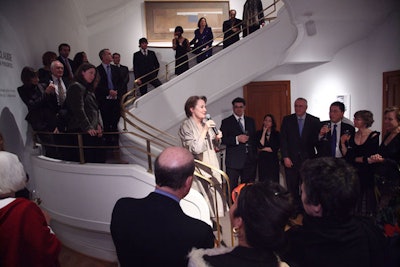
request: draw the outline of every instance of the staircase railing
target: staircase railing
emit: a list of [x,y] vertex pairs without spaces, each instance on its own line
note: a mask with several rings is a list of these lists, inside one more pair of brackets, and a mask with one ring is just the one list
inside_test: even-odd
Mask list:
[[[158,68],[147,74],[139,77],[135,77],[134,88],[138,90],[133,91],[129,91],[127,94],[131,96],[133,94],[137,95],[137,93],[141,87],[149,85],[152,82],[157,79],[160,79],[163,83],[168,81],[174,76],[175,72],[169,69],[174,69],[182,65],[192,61],[199,56],[207,52],[207,50],[201,51],[201,50],[211,43],[206,43],[192,50],[186,54],[166,64],[163,77],[156,77],[152,79],[145,83],[139,85],[137,82],[138,80],[142,80],[149,76],[151,77],[155,73],[162,72],[162,67]],[[254,16],[254,17],[258,22],[262,20],[270,22],[277,17],[271,17],[271,15],[275,14],[277,10],[277,3],[282,0],[273,0],[273,3],[268,6]],[[235,33],[230,35],[222,41],[216,41],[223,39],[225,35],[229,30],[222,33],[216,36],[213,40],[210,49],[221,46],[225,39],[226,40],[233,38],[233,36],[243,32],[246,28],[248,33],[248,26],[244,27],[243,25],[247,25],[243,20],[239,25],[241,29],[239,33]],[[184,61],[175,67],[175,60],[179,60],[185,58],[183,57],[189,56],[188,60]],[[262,13],[263,14],[262,18],[257,17]]]
[[[103,133],[106,135],[125,134],[133,135],[137,138],[144,140],[146,144],[146,149],[143,149],[140,145],[118,146],[89,146],[83,145],[83,135],[88,133],[59,133],[55,134],[51,132],[34,132],[34,139],[35,149],[40,146],[45,149],[47,148],[64,149],[75,149],[79,150],[79,161],[81,164],[85,164],[84,150],[89,149],[106,150],[123,148],[136,150],[147,155],[148,166],[147,171],[152,174],[154,161],[158,154],[152,152],[152,148],[157,147],[161,150],[169,146],[168,144],[162,143],[157,140],[152,140],[142,135],[132,132]],[[221,236],[220,215],[218,210],[217,191],[222,192],[222,202],[227,204],[230,209],[232,204],[230,183],[228,177],[225,172],[214,166],[210,165],[198,160],[195,160],[195,169],[194,176],[198,179],[205,180],[209,185],[209,186],[214,188],[214,196],[212,205],[215,209],[215,213],[217,228],[216,244],[220,247],[222,238]],[[54,138],[56,137],[65,136],[64,140],[71,140],[71,138],[77,138],[77,145],[70,145],[68,141],[64,142],[59,142],[53,143],[42,141],[40,136],[44,136],[53,137],[52,140],[60,140],[60,138]],[[220,175],[222,183],[219,183],[214,182],[221,180],[214,176],[214,173]],[[231,241],[233,247],[234,243],[233,232],[231,232]],[[43,149],[40,151],[43,155]],[[62,160],[62,156],[58,159]]]

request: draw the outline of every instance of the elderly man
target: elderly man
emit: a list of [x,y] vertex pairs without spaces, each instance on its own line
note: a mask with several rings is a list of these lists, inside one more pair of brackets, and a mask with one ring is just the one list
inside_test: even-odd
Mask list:
[[202,221],[187,216],[180,207],[179,201],[187,195],[191,187],[195,165],[193,155],[186,149],[179,147],[171,147],[164,150],[157,158],[155,162],[155,168],[156,190],[143,199],[122,198],[117,201],[112,214],[111,227],[111,232],[119,260],[120,266],[169,266],[180,267],[187,266],[187,255],[192,248],[210,248],[214,246],[214,238],[211,227]]

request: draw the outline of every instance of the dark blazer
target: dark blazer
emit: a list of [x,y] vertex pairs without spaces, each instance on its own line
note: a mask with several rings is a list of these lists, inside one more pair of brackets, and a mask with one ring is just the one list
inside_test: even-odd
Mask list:
[[[239,35],[242,28],[242,20],[235,18],[233,21],[231,20],[230,19],[223,22],[223,28],[224,36],[223,47],[225,48],[234,43],[238,41],[239,41],[240,37]],[[232,31],[232,28],[239,28],[239,31],[236,32]]]
[[236,144],[236,136],[237,136],[243,133],[234,115],[232,115],[222,120],[221,126],[221,130],[223,134],[222,143],[226,145],[226,158],[225,163],[227,167],[238,169],[242,169],[244,166],[246,160],[246,156],[250,156],[256,158],[257,146],[255,140],[255,135],[256,131],[255,122],[253,118],[245,116],[245,128],[248,132],[249,138],[247,149],[248,149],[248,155],[246,155],[246,145],[242,143]]
[[[149,81],[157,77],[160,65],[156,56],[155,52],[151,50],[147,50],[147,56],[143,55],[142,51],[140,50],[136,52],[135,52],[133,56],[133,64],[135,79],[141,78],[141,81],[144,83]],[[149,73],[152,73],[145,77],[141,77]]]
[[316,146],[318,141],[318,137],[320,129],[320,122],[319,118],[307,113],[304,123],[302,135],[300,137],[297,118],[296,114],[287,115],[283,119],[281,127],[281,147],[282,157],[289,157],[296,168],[300,168],[303,161],[310,158],[314,158],[316,155]]
[[[64,101],[63,105],[60,106],[57,99],[57,95],[54,93],[55,94],[51,94],[48,96],[49,106],[52,112],[56,117],[56,124],[58,128],[59,131],[65,131],[67,126],[67,120],[68,120],[66,112],[67,108],[66,107],[66,102]],[[70,86],[70,81],[68,77],[61,77],[62,80],[65,86],[66,92],[67,95],[69,84]],[[52,75],[50,81],[53,81],[56,85],[57,82],[52,80]],[[48,83],[44,86],[46,87],[50,84]]]
[[56,113],[53,112],[50,104],[52,100],[51,99],[51,95],[44,93],[45,87],[41,84],[36,85],[30,84],[32,85],[25,85],[18,87],[18,93],[23,102],[25,103],[28,109],[28,113],[26,117],[27,122],[31,125],[33,130],[38,131],[53,131],[57,126],[57,120]]
[[[326,137],[322,138],[318,141],[317,148],[317,153],[318,157],[330,157],[331,155],[331,143],[332,135],[328,133]],[[345,123],[342,120],[340,130],[340,136],[342,136],[347,131],[349,131],[351,135],[354,135],[355,131],[355,129],[352,125]],[[331,121],[324,121],[322,122],[321,123],[320,128],[324,125]],[[339,142],[339,148],[341,148],[340,144],[340,140],[336,140]],[[331,128],[335,124],[331,122]]]
[[119,68],[118,66],[116,67],[120,69],[121,83],[121,89],[126,92],[127,92],[127,85],[129,81],[129,71],[128,67],[123,65],[119,65]]
[[[96,68],[100,78],[99,82],[95,91],[96,96],[97,100],[99,103],[99,107],[102,108],[105,100],[106,102],[106,98],[109,94],[109,91],[107,78],[107,74],[102,64],[100,64]],[[127,92],[122,89],[121,88],[121,76],[119,68],[114,65],[110,64],[112,79],[112,81],[114,88],[112,88],[118,92],[117,98],[120,99],[123,94]]]
[[126,198],[122,198],[118,200],[113,210],[110,229],[117,253],[119,261],[121,267],[128,266],[175,266],[173,267],[187,266],[187,255],[193,247],[200,248],[210,248],[214,246],[214,238],[211,227],[205,223],[201,221],[188,216],[183,212],[178,202],[168,197],[157,193],[153,192],[143,199]]
[[[64,66],[64,70],[63,75],[64,78],[69,78],[69,73],[67,65],[66,67],[65,64],[64,59],[60,56],[58,56],[57,60],[61,62]],[[69,62],[71,68],[71,72],[75,71],[73,70],[75,69],[73,60],[72,60],[68,58],[68,62]],[[74,76],[74,73],[73,74]]]

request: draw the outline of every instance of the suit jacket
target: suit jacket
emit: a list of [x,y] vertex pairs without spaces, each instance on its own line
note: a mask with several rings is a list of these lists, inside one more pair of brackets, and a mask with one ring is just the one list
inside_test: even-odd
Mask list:
[[[135,79],[141,78],[142,82],[144,83],[153,79],[157,77],[160,65],[156,56],[155,52],[151,50],[147,50],[147,56],[143,55],[142,50],[135,52],[133,58],[133,64]],[[152,73],[144,77],[141,77],[149,73]]]
[[23,102],[25,103],[28,109],[28,113],[26,117],[27,122],[31,125],[33,130],[38,131],[53,131],[57,126],[57,120],[56,113],[51,108],[55,106],[50,104],[52,100],[52,96],[44,92],[44,84],[40,84],[36,85],[31,84],[29,85],[25,85],[18,87],[18,93]]
[[282,157],[289,157],[294,165],[295,168],[300,168],[303,161],[310,158],[314,158],[316,155],[316,146],[318,141],[318,137],[320,129],[320,119],[307,113],[304,123],[302,134],[300,137],[300,135],[298,126],[297,115],[295,114],[288,115],[283,118],[281,129],[281,147]]
[[73,82],[69,88],[66,100],[66,104],[70,113],[70,118],[68,124],[68,129],[86,132],[91,129],[97,129],[97,127],[100,123],[100,114],[97,103],[96,98],[93,92],[89,92],[82,84],[78,82]]
[[[64,66],[63,78],[68,78],[69,80],[69,71],[67,66],[65,66],[65,64],[64,59],[60,56],[56,59],[61,62]],[[73,70],[75,69],[73,60],[72,60],[68,58],[68,61],[70,65],[72,74],[74,75]]]
[[205,223],[201,221],[188,216],[183,212],[178,202],[168,197],[157,193],[153,192],[143,199],[126,198],[122,198],[118,200],[113,210],[110,229],[117,253],[119,261],[121,267],[128,266],[138,266],[142,267],[151,266],[172,266],[176,267],[183,266],[187,267],[187,256],[189,252],[193,247],[200,248],[210,248],[214,246],[214,238],[211,227]]
[[[239,41],[240,37],[239,35],[242,28],[242,20],[235,18],[233,22],[230,19],[223,22],[224,41],[223,42],[224,48],[225,48],[234,43],[238,41]],[[236,32],[232,31],[232,27],[236,27],[240,29]]]
[[[331,142],[332,136],[329,132],[326,136],[326,138],[322,138],[318,141],[317,148],[318,157],[328,157],[332,156],[331,151]],[[350,131],[351,135],[354,135],[355,131],[355,129],[352,125],[345,123],[342,120],[340,130],[340,136],[342,136],[346,131]],[[320,128],[324,125],[331,121],[324,121],[322,122],[321,123]],[[340,140],[336,140],[339,144],[339,148],[341,148],[340,144]],[[335,124],[331,122],[331,128]]]
[[[109,94],[109,91],[107,78],[107,74],[102,64],[101,63],[98,67],[97,65],[97,71],[99,75],[100,79],[100,80],[95,91],[96,96],[97,100],[99,103],[99,107],[102,108],[104,104],[104,102],[108,99],[106,98]],[[115,90],[118,92],[117,99],[120,100],[122,95],[127,92],[122,89],[121,88],[121,76],[119,68],[114,65],[110,64],[112,78],[113,88]]]
[[129,70],[127,66],[119,65],[119,68],[118,66],[116,67],[120,69],[121,83],[121,89],[126,92],[127,92],[127,85],[129,81]]
[[[65,131],[67,126],[67,122],[68,120],[66,112],[67,108],[66,106],[66,102],[64,100],[64,103],[60,106],[58,102],[56,93],[48,95],[48,100],[49,106],[50,108],[52,113],[55,117],[55,121],[56,125],[57,126],[59,131]],[[66,90],[66,94],[67,94],[69,85],[70,85],[70,81],[68,77],[61,77],[62,80],[64,84]],[[53,81],[56,85],[58,81],[54,81],[52,77],[51,77],[50,81]],[[46,85],[45,83],[45,89],[49,84],[48,82]]]
[[221,125],[221,130],[223,134],[222,143],[226,145],[226,156],[225,163],[227,167],[238,169],[243,169],[245,161],[247,156],[253,157],[256,161],[257,144],[255,140],[255,136],[256,130],[255,123],[254,119],[250,117],[244,116],[245,124],[245,130],[248,131],[249,139],[247,149],[249,154],[246,154],[246,144],[242,143],[236,144],[236,136],[243,134],[238,122],[233,114],[227,118],[223,119]]

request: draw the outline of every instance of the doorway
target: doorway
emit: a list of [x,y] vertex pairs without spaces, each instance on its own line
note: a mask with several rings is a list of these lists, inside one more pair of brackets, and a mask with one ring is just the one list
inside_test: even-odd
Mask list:
[[273,114],[277,125],[277,130],[280,130],[281,124],[283,117],[291,113],[290,90],[290,81],[265,81],[261,82],[252,82],[244,86],[243,96],[246,101],[246,115],[255,119],[257,130],[261,129],[264,116],[267,114]]
[[[395,71],[385,72],[383,74],[383,107],[382,105],[383,110],[382,115],[383,113],[386,108],[392,106],[396,106],[400,107],[400,70]],[[382,132],[384,130],[383,119],[382,121]],[[385,134],[384,131],[383,135]]]

